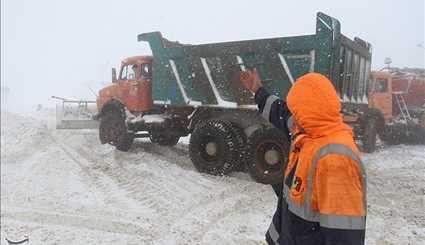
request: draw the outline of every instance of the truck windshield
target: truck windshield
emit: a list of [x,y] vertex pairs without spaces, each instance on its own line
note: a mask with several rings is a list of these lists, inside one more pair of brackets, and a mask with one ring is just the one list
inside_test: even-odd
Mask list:
[[137,65],[135,64],[133,65],[127,65],[123,67],[121,72],[120,79],[125,80],[132,80],[136,78]]

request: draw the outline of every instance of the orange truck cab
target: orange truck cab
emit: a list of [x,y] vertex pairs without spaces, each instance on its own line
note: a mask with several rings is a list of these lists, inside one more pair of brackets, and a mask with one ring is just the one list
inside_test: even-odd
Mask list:
[[152,107],[153,103],[151,94],[152,66],[152,56],[135,56],[124,59],[121,64],[117,79],[115,69],[113,69],[113,73],[112,84],[104,88],[99,91],[99,96],[97,100],[97,105],[98,109],[103,107],[108,101],[115,100],[125,105],[129,111],[136,112],[142,112],[149,111]]
[[[369,107],[374,110],[379,112],[380,118],[383,121],[382,128],[378,130],[380,135],[383,140],[389,143],[414,142],[414,143],[423,142],[425,135],[425,84],[423,80],[412,78],[401,80],[399,75],[394,75],[387,71],[373,71],[371,85],[369,91]],[[401,82],[405,82],[406,86],[401,86]],[[418,103],[419,100],[423,103]]]
[[391,74],[387,72],[374,71],[372,74],[372,78],[373,80],[369,92],[369,107],[377,109],[381,112],[386,123],[388,123],[393,118],[392,97]]

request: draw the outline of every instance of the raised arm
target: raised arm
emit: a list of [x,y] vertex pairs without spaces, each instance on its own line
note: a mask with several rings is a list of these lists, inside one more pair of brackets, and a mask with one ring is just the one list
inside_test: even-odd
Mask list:
[[241,73],[241,80],[246,88],[255,94],[255,101],[263,118],[272,123],[275,127],[279,129],[289,137],[289,130],[287,126],[287,122],[291,115],[290,111],[287,107],[286,102],[282,100],[278,97],[274,95],[270,95],[266,89],[262,85],[262,83],[256,70],[248,70]]

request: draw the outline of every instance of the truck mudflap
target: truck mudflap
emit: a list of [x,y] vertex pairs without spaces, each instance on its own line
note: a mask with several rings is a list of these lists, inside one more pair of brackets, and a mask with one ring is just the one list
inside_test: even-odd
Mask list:
[[99,125],[98,121],[94,119],[96,112],[96,101],[80,100],[71,100],[55,96],[52,96],[53,99],[60,101],[60,102],[56,104],[56,129],[97,129]]

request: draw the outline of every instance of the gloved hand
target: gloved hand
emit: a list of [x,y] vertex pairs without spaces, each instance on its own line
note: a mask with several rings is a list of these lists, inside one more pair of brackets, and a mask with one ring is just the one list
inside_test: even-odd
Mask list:
[[262,87],[262,83],[258,73],[256,69],[252,69],[254,70],[250,70],[242,71],[240,74],[240,79],[245,87],[247,89],[254,93],[256,93],[259,88]]

